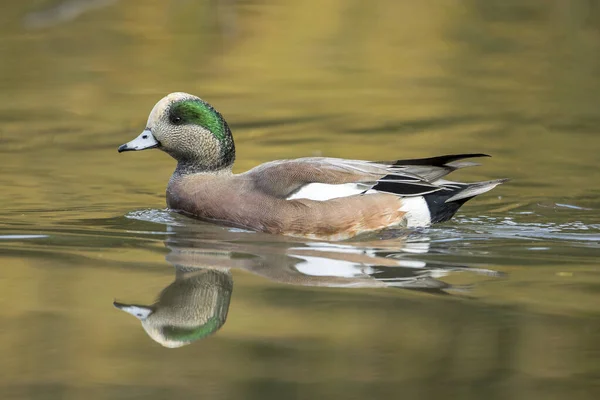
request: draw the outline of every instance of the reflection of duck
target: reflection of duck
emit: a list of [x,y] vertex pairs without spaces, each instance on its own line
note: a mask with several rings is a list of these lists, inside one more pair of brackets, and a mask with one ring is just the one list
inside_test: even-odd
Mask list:
[[169,232],[165,244],[170,251],[165,260],[176,267],[176,280],[161,292],[156,303],[152,307],[114,302],[116,307],[137,317],[150,337],[165,347],[179,347],[206,337],[221,328],[226,319],[233,285],[232,277],[229,270],[233,268],[245,270],[278,283],[300,286],[362,288],[400,288],[444,294],[453,289],[459,289],[439,279],[455,271],[469,271],[479,274],[494,276],[501,275],[495,271],[431,263],[406,257],[404,253],[413,254],[428,253],[430,244],[426,237],[415,240],[400,238],[384,241],[339,244],[319,242],[300,242],[281,237],[277,240],[267,241],[259,234],[230,231],[213,225],[193,224],[179,226],[175,223],[168,226]]
[[226,270],[206,268],[196,268],[190,269],[177,267],[176,279],[160,293],[157,301],[152,306],[147,306],[114,302],[114,306],[141,320],[142,326],[151,338],[166,347],[174,348],[186,345],[196,340],[204,338],[217,331],[224,323],[227,316],[233,285],[231,274]]
[[413,258],[414,254],[426,254],[431,246],[427,238],[412,238],[400,237],[393,240],[355,243],[300,242],[281,237],[275,241],[273,236],[267,236],[271,241],[267,242],[263,236],[241,232],[237,233],[226,231],[222,228],[201,224],[191,224],[185,226],[169,225],[170,234],[165,243],[170,250],[166,258],[169,263],[190,268],[207,266],[242,269],[276,282],[299,286],[365,288],[403,288],[445,294],[448,290],[461,289],[439,279],[453,272],[471,272],[482,275],[499,276],[496,271],[445,264],[439,262],[433,263]]

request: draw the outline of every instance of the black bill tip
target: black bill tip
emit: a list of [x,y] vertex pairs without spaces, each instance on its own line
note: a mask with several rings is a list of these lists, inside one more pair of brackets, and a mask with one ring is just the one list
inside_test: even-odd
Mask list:
[[130,151],[134,149],[128,148],[127,144],[124,144],[118,147],[118,151],[119,153],[127,151]]
[[113,300],[113,306],[117,308],[121,309],[126,306],[127,306],[127,304],[121,303],[115,300],[114,302]]

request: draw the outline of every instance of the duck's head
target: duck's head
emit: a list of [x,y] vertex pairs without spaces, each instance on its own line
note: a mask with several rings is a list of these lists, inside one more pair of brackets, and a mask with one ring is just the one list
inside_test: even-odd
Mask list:
[[132,141],[122,145],[118,148],[118,152],[135,151],[156,148],[163,150],[178,161],[178,169],[188,172],[216,171],[232,167],[235,157],[235,148],[230,129],[220,113],[209,104],[197,97],[187,93],[177,92],[168,95],[160,100],[151,111],[144,131]]

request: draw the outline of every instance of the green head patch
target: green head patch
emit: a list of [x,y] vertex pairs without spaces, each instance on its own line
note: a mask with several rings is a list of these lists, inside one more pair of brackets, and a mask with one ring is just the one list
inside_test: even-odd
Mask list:
[[214,109],[211,105],[199,99],[189,99],[176,102],[171,105],[169,112],[169,120],[172,124],[176,125],[193,124],[201,126],[209,130],[220,140],[224,140],[229,129],[219,112]]

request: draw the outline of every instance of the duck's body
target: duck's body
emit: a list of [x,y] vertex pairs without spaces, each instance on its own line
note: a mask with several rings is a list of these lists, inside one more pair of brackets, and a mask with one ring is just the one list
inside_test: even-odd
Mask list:
[[290,199],[291,193],[277,193],[265,191],[260,187],[260,175],[255,171],[250,171],[244,174],[219,176],[198,174],[172,178],[167,189],[167,204],[170,209],[182,211],[202,219],[269,233],[335,240],[345,239],[360,233],[382,229],[386,227],[401,223],[406,212],[401,210],[402,202],[398,196],[383,193],[376,195],[356,195],[322,201],[306,198]]
[[330,158],[306,158],[268,162],[242,174],[232,174],[235,151],[230,130],[221,115],[209,105],[196,97],[185,93],[174,93],[160,100],[151,112],[146,130],[136,139],[120,147],[118,151],[137,150],[158,147],[171,154],[179,163],[167,187],[167,204],[169,208],[202,219],[227,225],[271,233],[319,239],[342,240],[364,233],[397,226],[417,227],[448,220],[466,200],[490,190],[504,180],[466,184],[447,181],[440,179],[456,169],[477,164],[460,160],[465,158],[485,156],[481,154],[452,155],[423,159],[376,162]]

